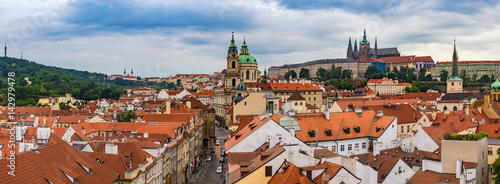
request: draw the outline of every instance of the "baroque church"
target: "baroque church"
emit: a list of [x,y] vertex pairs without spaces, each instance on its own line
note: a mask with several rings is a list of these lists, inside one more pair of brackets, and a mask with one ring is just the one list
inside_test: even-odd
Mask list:
[[228,51],[226,59],[227,67],[225,73],[224,84],[220,88],[214,89],[214,94],[215,98],[214,105],[216,112],[216,117],[220,122],[224,122],[225,117],[227,112],[232,105],[233,101],[238,97],[244,96],[246,91],[246,87],[245,83],[257,83],[260,78],[261,74],[258,69],[258,65],[257,61],[249,52],[248,46],[246,44],[246,39],[245,37],[239,54],[234,38],[234,31]]
[[348,60],[349,58],[357,60],[368,60],[381,58],[388,57],[395,57],[400,56],[400,54],[397,48],[397,47],[384,48],[380,48],[380,50],[377,46],[377,39],[375,36],[375,43],[374,48],[370,48],[370,43],[367,39],[366,33],[366,29],[365,28],[363,38],[361,42],[359,42],[359,49],[358,51],[357,40],[356,38],[354,42],[354,47],[352,47],[351,40],[349,36],[349,40],[347,52],[347,56]]

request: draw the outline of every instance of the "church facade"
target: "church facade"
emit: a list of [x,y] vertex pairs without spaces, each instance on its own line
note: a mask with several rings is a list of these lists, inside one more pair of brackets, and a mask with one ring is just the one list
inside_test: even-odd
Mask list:
[[220,122],[224,122],[227,112],[232,105],[233,100],[236,97],[237,87],[240,83],[257,83],[261,75],[260,71],[258,69],[258,65],[257,61],[249,52],[248,46],[246,44],[246,40],[245,38],[243,44],[239,53],[234,39],[234,33],[233,33],[230,45],[228,49],[226,60],[227,67],[226,72],[224,79],[224,84],[220,87],[214,90],[214,97],[215,95],[214,105],[216,112],[216,117]]
[[370,42],[367,40],[366,31],[365,29],[364,32],[363,38],[359,43],[359,48],[358,50],[357,39],[355,39],[354,44],[354,48],[351,43],[351,38],[349,38],[349,41],[347,51],[347,58],[350,59],[354,59],[359,61],[376,59],[380,58],[389,57],[395,57],[400,56],[400,54],[397,48],[398,47],[382,48],[378,49],[377,43],[377,39],[375,36],[375,41],[374,48],[370,48]]

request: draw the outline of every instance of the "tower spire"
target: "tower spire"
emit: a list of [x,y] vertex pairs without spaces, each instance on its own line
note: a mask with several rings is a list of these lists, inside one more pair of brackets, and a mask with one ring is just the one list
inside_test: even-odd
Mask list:
[[234,32],[232,32],[232,36],[231,43],[228,49],[228,54],[235,53],[237,53],[237,46],[235,45],[234,36]]
[[375,50],[377,50],[377,37],[375,37]]
[[349,41],[347,51],[347,58],[353,58],[353,51],[352,48],[353,50],[351,42],[351,37],[349,37]]
[[453,57],[452,73],[452,77],[457,77],[458,75],[458,55],[456,49],[456,40],[454,37],[454,49],[452,59]]
[[126,76],[126,69],[124,67],[124,71],[123,75]]
[[357,44],[357,39],[355,38],[354,50],[355,52],[358,51]]

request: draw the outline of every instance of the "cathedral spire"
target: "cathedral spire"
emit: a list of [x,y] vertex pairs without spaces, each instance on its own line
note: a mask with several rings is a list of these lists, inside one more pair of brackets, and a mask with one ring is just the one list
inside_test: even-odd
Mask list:
[[366,28],[364,28],[364,32],[363,39],[360,44],[360,45],[363,44],[369,44],[369,43],[366,38]]
[[456,49],[456,41],[454,38],[454,46],[453,57],[452,55],[453,59],[452,72],[452,77],[457,77],[458,75],[458,55]]
[[353,58],[353,51],[352,48],[353,50],[351,42],[351,37],[349,37],[349,42],[347,52],[347,58]]
[[377,37],[375,37],[375,50],[377,50]]
[[123,75],[126,76],[126,69],[124,67],[124,71]]
[[358,51],[357,44],[357,39],[355,38],[354,50],[355,52]]

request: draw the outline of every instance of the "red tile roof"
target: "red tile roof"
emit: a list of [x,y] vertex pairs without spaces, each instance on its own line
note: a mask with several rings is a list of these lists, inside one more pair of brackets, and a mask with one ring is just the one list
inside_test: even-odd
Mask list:
[[310,84],[304,83],[306,84],[298,83],[271,83],[271,85],[274,91],[278,90],[289,91],[322,91],[321,89]]
[[[363,111],[360,118],[355,112],[335,113],[331,113],[329,122],[328,122],[322,113],[298,114],[294,118],[299,124],[301,131],[296,131],[296,137],[305,142],[336,140],[338,140],[365,137],[379,137],[387,128],[396,117],[389,116],[375,117],[376,113],[373,111]],[[279,122],[279,119],[287,115],[273,115],[272,118],[275,122]],[[310,136],[309,131],[315,131],[314,136]],[[326,132],[331,130],[331,136],[327,135]],[[359,128],[359,133],[355,132],[355,128]],[[377,117],[377,121],[373,120]]]
[[442,183],[459,184],[460,180],[456,178],[456,174],[450,174],[438,173],[430,170],[424,171],[423,172],[420,168],[410,179],[407,183],[410,184],[434,183]]
[[[471,64],[486,63],[499,64],[500,62],[500,61],[496,60],[498,61],[485,60],[483,61],[459,61],[456,63],[461,64]],[[444,62],[439,62],[435,64],[437,65],[452,65],[452,61],[442,61]]]
[[[0,183],[45,183],[49,182],[56,183],[72,183],[65,174],[66,174],[74,178],[80,183],[113,183],[118,176],[119,175],[112,170],[99,164],[92,159],[88,157],[54,135],[51,135],[52,142],[46,145],[38,147],[39,154],[31,150],[16,154],[15,165],[15,177],[8,175],[10,168],[8,167],[0,167]],[[10,160],[4,159],[0,159],[0,164],[5,166],[9,165]],[[90,174],[86,171],[84,167],[89,168],[92,173]]]
[[268,183],[271,184],[295,184],[299,183],[303,184],[305,183],[312,184],[313,182],[306,176],[302,173],[302,169],[289,162],[287,162],[282,168],[282,172],[275,174]]

